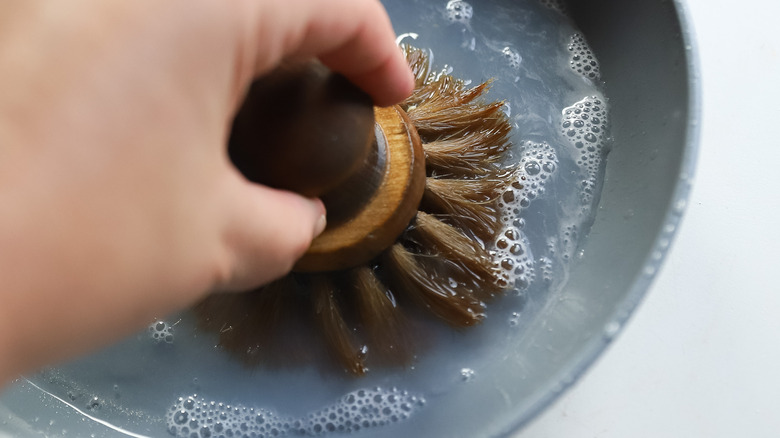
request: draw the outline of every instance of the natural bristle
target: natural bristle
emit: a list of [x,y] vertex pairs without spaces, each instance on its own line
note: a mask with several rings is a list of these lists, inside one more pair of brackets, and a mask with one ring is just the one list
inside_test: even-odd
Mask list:
[[478,128],[483,122],[500,121],[507,117],[502,110],[505,105],[501,102],[496,102],[486,105],[470,102],[482,93],[485,87],[479,86],[467,93],[456,93],[444,95],[435,95],[414,107],[409,109],[408,114],[423,139],[431,141],[445,135],[450,135],[457,132],[467,132],[471,129]]
[[371,346],[368,352],[369,357],[378,359],[382,364],[395,365],[405,365],[410,361],[413,354],[415,344],[411,336],[409,323],[406,319],[391,291],[384,286],[376,276],[372,269],[366,266],[361,266],[350,271],[349,275],[353,286],[351,296],[355,303],[357,312]]
[[[408,365],[418,352],[423,336],[414,320],[422,314],[430,315],[452,327],[461,328],[478,324],[485,318],[487,303],[503,292],[489,248],[501,229],[497,202],[506,191],[506,183],[514,170],[503,168],[505,156],[510,147],[511,126],[502,101],[485,101],[490,81],[469,88],[465,81],[432,69],[431,52],[404,45],[403,50],[415,78],[415,90],[400,106],[419,135],[425,157],[426,179],[424,193],[415,218],[393,244],[367,265],[329,273],[293,274],[257,290],[243,294],[213,295],[194,308],[202,328],[219,334],[220,346],[248,365],[282,366],[306,363],[335,363],[352,375],[363,375],[372,367]],[[322,350],[330,354],[330,360],[322,361]]]
[[439,271],[430,268],[435,267],[435,263],[424,263],[431,261],[424,257],[418,258],[399,243],[394,245],[384,253],[382,261],[393,284],[407,296],[429,310],[438,317],[454,327],[465,327],[477,324],[484,318],[484,303],[476,297],[473,292],[452,284],[447,276],[439,276]]
[[458,279],[465,284],[472,285],[474,294],[482,300],[487,300],[499,293],[500,289],[490,282],[490,278],[496,278],[495,267],[488,251],[477,241],[465,235],[456,228],[420,210],[410,233],[417,242],[431,254],[441,259],[448,260],[462,268],[462,275],[458,275]]
[[423,206],[432,212],[446,217],[449,221],[477,237],[484,240],[490,240],[495,235],[499,222],[497,210],[495,203],[503,186],[503,181],[486,178],[471,180],[429,177],[426,182],[426,188],[423,198]]
[[402,49],[412,72],[415,79],[415,90],[419,90],[431,76],[431,71],[430,52],[408,45],[402,45]]
[[361,348],[356,341],[343,317],[336,294],[338,293],[333,282],[324,275],[320,274],[312,276],[310,284],[315,317],[324,340],[336,354],[336,358],[341,362],[342,366],[353,374],[360,375],[365,373],[364,355]]
[[287,276],[258,290],[239,294],[234,293],[213,295],[205,299],[194,308],[194,312],[199,317],[200,328],[220,334],[219,346],[240,359],[249,366],[265,365],[274,367],[311,361],[313,353],[309,336],[303,336],[308,330],[308,324],[302,316],[309,305],[301,300],[296,280],[291,276]]
[[439,175],[466,178],[478,178],[490,176],[496,171],[495,164],[499,163],[500,159],[510,146],[508,139],[510,129],[508,124],[495,119],[484,121],[480,130],[458,133],[429,142],[425,144],[426,165],[434,172]]

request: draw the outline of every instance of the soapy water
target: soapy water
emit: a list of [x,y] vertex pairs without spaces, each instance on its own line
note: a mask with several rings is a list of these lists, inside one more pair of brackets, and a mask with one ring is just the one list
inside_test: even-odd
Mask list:
[[493,78],[487,99],[503,101],[513,126],[512,147],[506,165],[510,176],[498,202],[503,230],[490,245],[501,281],[512,291],[488,306],[487,318],[482,325],[459,333],[432,323],[427,333],[430,347],[420,352],[412,368],[371,371],[367,377],[358,380],[340,375],[325,375],[314,369],[247,370],[214,347],[216,338],[198,331],[191,317],[185,314],[173,319],[155,321],[142,333],[93,356],[32,379],[42,389],[67,401],[72,393],[84,412],[138,433],[153,436],[199,437],[240,436],[300,436],[350,433],[354,436],[414,436],[407,428],[460,385],[478,386],[482,369],[502,355],[502,350],[534,323],[534,314],[566,282],[568,270],[588,229],[598,201],[605,157],[610,145],[608,102],[601,89],[599,64],[581,33],[568,21],[560,1],[548,0],[425,1],[417,0],[389,0],[384,3],[403,42],[431,50],[435,67],[475,84]]
[[370,389],[361,389],[348,393],[335,403],[302,417],[283,417],[271,410],[242,406],[230,406],[221,402],[201,400],[197,395],[179,398],[166,414],[166,422],[169,433],[174,436],[194,438],[213,438],[246,437],[261,438],[291,436],[315,436],[333,433],[353,433],[404,421],[415,414],[425,406],[425,399],[394,388],[388,389],[377,387]]

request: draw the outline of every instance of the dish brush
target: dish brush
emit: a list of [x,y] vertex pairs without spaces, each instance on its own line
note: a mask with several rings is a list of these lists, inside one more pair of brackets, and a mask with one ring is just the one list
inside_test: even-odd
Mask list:
[[354,375],[364,375],[371,366],[407,366],[428,341],[420,318],[437,319],[457,329],[476,325],[485,318],[486,304],[511,286],[500,274],[489,250],[501,228],[497,202],[514,171],[502,165],[510,145],[511,126],[500,101],[487,101],[488,81],[473,87],[449,74],[432,70],[430,53],[410,46],[401,46],[417,81],[412,95],[399,105],[383,108],[373,107],[370,98],[341,76],[316,63],[285,65],[255,82],[235,120],[229,144],[231,159],[249,180],[323,199],[327,210],[328,226],[288,275],[266,286],[242,294],[221,294],[208,297],[194,308],[201,328],[219,334],[219,346],[250,366],[277,366],[331,362]]

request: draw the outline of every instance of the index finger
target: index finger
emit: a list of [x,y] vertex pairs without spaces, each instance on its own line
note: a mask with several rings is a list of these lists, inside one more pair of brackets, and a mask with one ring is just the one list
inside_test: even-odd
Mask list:
[[259,75],[273,67],[282,59],[288,57],[317,57],[330,68],[344,75],[372,97],[376,105],[385,106],[399,102],[410,94],[414,85],[414,80],[406,60],[395,42],[395,34],[384,7],[376,0],[289,0],[284,2],[274,1],[250,1],[255,6],[249,27],[255,30],[250,33],[249,46],[254,45],[255,75]]

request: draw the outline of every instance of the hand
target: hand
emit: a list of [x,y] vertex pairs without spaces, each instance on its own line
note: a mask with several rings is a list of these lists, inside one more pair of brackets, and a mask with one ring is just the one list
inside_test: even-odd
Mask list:
[[284,275],[324,225],[324,210],[320,202],[247,182],[227,159],[226,144],[231,120],[251,80],[287,58],[317,57],[367,91],[380,106],[398,102],[411,91],[412,77],[395,43],[393,30],[381,5],[373,0],[166,0],[71,0],[65,3],[42,0],[5,0],[0,7],[0,200],[0,380],[82,352],[137,329],[212,292],[243,290]]

